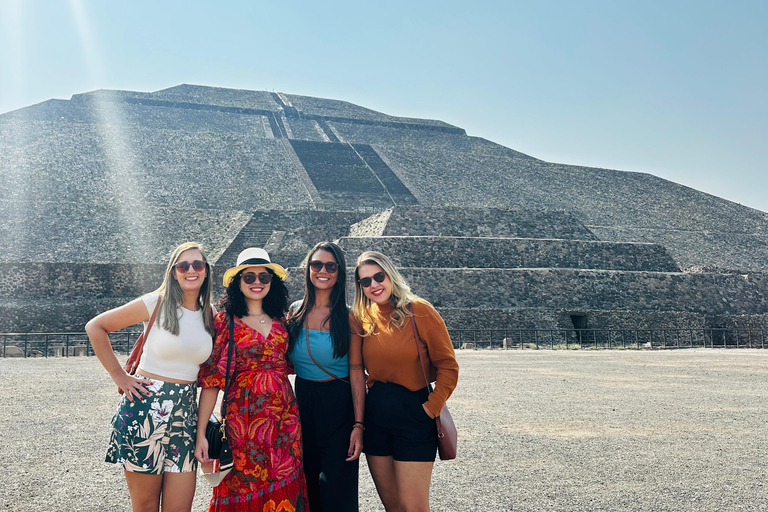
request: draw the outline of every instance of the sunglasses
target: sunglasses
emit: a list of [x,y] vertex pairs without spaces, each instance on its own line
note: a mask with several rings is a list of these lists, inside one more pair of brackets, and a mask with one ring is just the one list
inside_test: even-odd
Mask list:
[[324,262],[317,260],[313,260],[309,262],[309,266],[313,272],[318,272],[322,271],[324,265],[327,272],[332,274],[338,272],[339,265],[335,262]]
[[184,261],[179,262],[174,265],[175,269],[181,273],[187,273],[191,267],[195,272],[201,272],[205,269],[206,265],[204,261],[196,260],[191,263]]
[[255,283],[257,279],[262,284],[269,284],[272,279],[272,274],[266,272],[262,272],[258,274],[251,272],[246,273],[242,274],[242,280],[244,283],[249,285]]
[[372,277],[368,277],[360,278],[358,281],[363,288],[367,288],[371,286],[372,282],[374,279],[377,283],[381,283],[385,280],[386,276],[385,272],[381,271],[376,273]]

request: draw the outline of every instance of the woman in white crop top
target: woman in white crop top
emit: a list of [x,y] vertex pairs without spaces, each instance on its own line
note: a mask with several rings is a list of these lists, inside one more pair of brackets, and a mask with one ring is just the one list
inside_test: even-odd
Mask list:
[[[197,397],[196,382],[200,365],[210,357],[214,332],[211,305],[211,270],[202,247],[195,242],[187,242],[176,248],[171,255],[161,286],[155,291],[97,316],[87,323],[86,329],[95,353],[115,383],[124,393],[112,422],[113,429],[105,461],[123,466],[131,499],[133,510],[167,510],[190,510],[195,490],[197,461],[194,456],[197,421]],[[126,373],[112,350],[109,333],[144,321],[145,326],[157,307],[156,319],[147,338],[135,376]]]

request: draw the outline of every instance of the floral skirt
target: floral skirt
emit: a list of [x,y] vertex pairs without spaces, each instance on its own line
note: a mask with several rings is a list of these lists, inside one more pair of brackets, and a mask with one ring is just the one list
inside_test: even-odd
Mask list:
[[[298,470],[285,480],[241,494],[231,493],[224,490],[226,484],[232,485],[237,478],[235,471],[229,474],[218,488],[214,488],[214,495],[209,505],[209,512],[229,511],[240,512],[303,512],[307,510],[305,482],[302,471]],[[215,492],[219,487],[221,492]],[[230,478],[234,479],[227,482]]]
[[229,445],[232,451],[235,465],[232,472],[214,489],[208,512],[234,511],[239,512],[304,512],[308,510],[306,495],[306,482],[302,466],[302,442],[297,405],[290,383],[283,372],[264,370],[238,373],[230,387],[228,398],[226,423]]
[[150,381],[147,390],[151,393],[142,400],[136,399],[133,403],[123,395],[112,421],[113,428],[105,461],[122,465],[125,471],[149,474],[192,472],[196,471],[197,463],[194,454],[197,424],[197,396],[195,384],[178,384],[140,377]]

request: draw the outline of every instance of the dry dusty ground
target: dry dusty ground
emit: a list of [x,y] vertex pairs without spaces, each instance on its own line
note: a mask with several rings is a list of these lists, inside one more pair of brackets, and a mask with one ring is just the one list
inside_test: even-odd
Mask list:
[[[504,510],[569,511],[615,510],[628,511],[701,511],[768,510],[766,471],[768,460],[768,351],[750,350],[699,349],[671,351],[459,351],[461,370],[459,386],[449,402],[459,429],[460,452],[457,461],[435,464],[431,505],[434,511]],[[112,383],[95,358],[62,359],[0,359],[0,511],[129,511],[129,497],[121,474],[103,460],[110,419],[118,399]],[[382,510],[365,465],[361,466],[360,502],[362,511]],[[204,511],[210,488],[200,478],[194,511]]]

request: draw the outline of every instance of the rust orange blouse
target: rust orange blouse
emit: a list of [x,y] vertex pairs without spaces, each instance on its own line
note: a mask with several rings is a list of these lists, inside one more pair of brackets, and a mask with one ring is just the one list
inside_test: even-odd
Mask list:
[[[389,321],[394,308],[390,303],[380,306],[374,303],[372,309],[377,325],[373,334],[362,339],[363,362],[368,375],[367,383],[370,388],[376,381],[397,383],[413,391],[426,387],[424,375],[421,368],[411,322],[408,317],[401,330]],[[417,297],[412,304],[418,331],[422,342],[421,349],[425,364],[433,366],[432,372],[425,367],[426,374],[436,381],[434,389],[425,405],[436,417],[456,386],[459,369],[452,343],[443,319],[430,303]],[[362,334],[359,323],[352,327]]]

